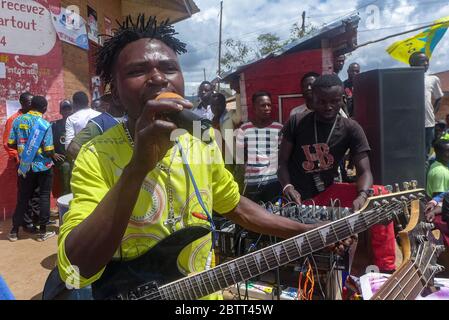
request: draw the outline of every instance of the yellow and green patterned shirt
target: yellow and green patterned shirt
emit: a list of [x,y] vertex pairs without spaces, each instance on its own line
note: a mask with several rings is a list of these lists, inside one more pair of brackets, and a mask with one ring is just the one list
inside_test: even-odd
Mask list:
[[[71,264],[65,252],[65,240],[68,234],[94,211],[96,207],[118,180],[131,159],[133,151],[122,125],[118,125],[83,146],[76,161],[71,183],[74,197],[70,204],[70,208],[64,217],[59,238],[58,265],[61,276],[65,282],[71,275]],[[161,240],[173,233],[172,227],[163,225],[169,215],[170,203],[166,187],[169,183],[169,176],[166,170],[156,168],[148,174],[143,184],[136,204],[121,244],[114,258],[119,259],[132,260],[146,253]],[[236,208],[240,200],[239,189],[231,174],[225,169],[220,151],[215,143],[208,145],[186,133],[178,139],[187,157],[204,202],[210,212],[214,211],[220,214],[227,214]],[[175,191],[173,202],[175,217],[182,217],[176,225],[176,230],[194,224],[210,224],[206,221],[194,217],[192,213],[204,213],[196,196],[194,188],[183,163],[180,151],[177,147],[173,147],[161,162],[163,166],[170,169],[170,183]],[[178,258],[178,269],[185,275],[204,271],[211,248],[211,234],[187,246]],[[104,271],[89,279],[80,278],[80,287],[85,287],[99,279]],[[221,298],[218,293],[207,298]]]

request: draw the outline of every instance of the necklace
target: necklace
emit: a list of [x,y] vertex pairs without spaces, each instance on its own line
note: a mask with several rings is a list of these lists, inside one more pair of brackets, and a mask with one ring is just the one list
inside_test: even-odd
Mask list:
[[[326,144],[327,145],[329,146],[329,144],[335,130],[339,117],[339,115],[337,115],[332,128],[327,139]],[[315,142],[318,146],[318,138],[317,123],[316,114],[314,114],[314,124],[315,138]],[[318,168],[322,167],[321,166],[320,162],[319,164],[318,162]]]
[[133,149],[134,149],[135,146],[134,141],[132,137],[128,128],[127,122],[126,121],[121,123],[123,127],[128,140],[128,141]]
[[[329,134],[328,138],[326,142],[326,145],[329,145],[329,143],[332,137],[336,127],[339,117],[339,115],[338,114],[335,120],[332,128]],[[316,113],[314,116],[314,123],[315,137],[315,141],[317,145],[318,143],[318,137],[317,126]]]
[[[174,201],[174,189],[171,182],[171,174],[172,170],[171,168],[179,148],[177,144],[176,144],[173,151],[171,159],[170,166],[168,167],[159,162],[157,163],[156,167],[161,171],[166,172],[168,179],[168,181],[165,187],[167,191],[168,200],[169,206],[169,210],[168,217],[166,221],[164,221],[164,225],[172,230],[172,232],[176,232],[176,224],[182,220],[181,216],[175,218]],[[128,127],[127,122],[123,122],[122,124],[124,128],[128,141],[134,150],[135,144],[133,140]]]

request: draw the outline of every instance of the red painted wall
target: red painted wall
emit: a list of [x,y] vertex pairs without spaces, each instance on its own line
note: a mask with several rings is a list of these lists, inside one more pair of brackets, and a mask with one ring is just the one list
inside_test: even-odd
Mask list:
[[[49,106],[45,118],[50,121],[59,118],[59,103],[64,97],[62,46],[55,33],[52,38],[51,34],[44,39],[55,41],[53,47],[49,47],[48,52],[43,53],[36,48],[26,48],[29,44],[23,41],[23,46],[16,47],[9,53],[0,45],[0,61],[6,65],[6,79],[0,79],[0,135],[3,136],[4,126],[7,119],[7,100],[17,100],[21,93],[29,90],[32,94],[46,96],[49,102]],[[17,169],[14,161],[9,160],[6,152],[1,145],[0,150],[0,222],[4,214],[8,217],[12,216],[16,205],[17,187]],[[49,12],[45,12],[45,21],[41,14],[19,16],[19,12],[3,10],[2,15],[6,16],[13,15],[28,21],[37,21],[38,30],[25,35],[31,37],[37,37],[40,33],[48,31],[39,28],[52,27]],[[38,0],[30,1],[29,5],[41,5],[48,9],[49,5],[60,6],[60,0]],[[21,42],[21,38],[17,40],[7,28],[4,34],[8,43]],[[13,0],[18,4],[20,0]]]
[[[310,51],[305,51],[268,59],[251,66],[244,71],[245,77],[245,85],[247,100],[249,120],[253,118],[252,95],[258,91],[267,91],[272,94],[273,112],[273,120],[279,121],[278,95],[301,94],[300,82],[303,76],[307,73],[313,71],[321,74],[323,71],[323,59],[322,50],[312,50]],[[299,98],[287,99],[283,100],[283,122],[287,120],[291,109],[304,103],[303,99]]]

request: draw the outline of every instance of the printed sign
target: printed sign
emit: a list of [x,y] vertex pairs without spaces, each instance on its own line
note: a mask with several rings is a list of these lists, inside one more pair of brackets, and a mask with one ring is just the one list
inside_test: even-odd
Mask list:
[[55,45],[56,39],[56,34],[50,18],[50,13],[47,7],[37,1],[25,0],[12,0],[8,1],[0,1],[0,52],[7,54],[18,54],[32,56],[42,56],[50,52]]
[[97,12],[89,6],[88,7],[88,17],[87,21],[88,31],[88,37],[89,39],[97,44],[99,43],[98,22],[97,17]]
[[76,12],[67,8],[52,8],[52,22],[60,40],[71,44],[86,50],[90,49],[89,48],[86,24],[85,20]]

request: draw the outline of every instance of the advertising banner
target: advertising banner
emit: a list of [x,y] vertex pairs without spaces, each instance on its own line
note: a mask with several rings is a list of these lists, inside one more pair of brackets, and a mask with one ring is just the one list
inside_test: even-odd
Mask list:
[[77,13],[72,10],[66,8],[52,7],[52,21],[55,29],[60,40],[71,44],[81,48],[85,50],[89,49],[87,32],[85,20]]

